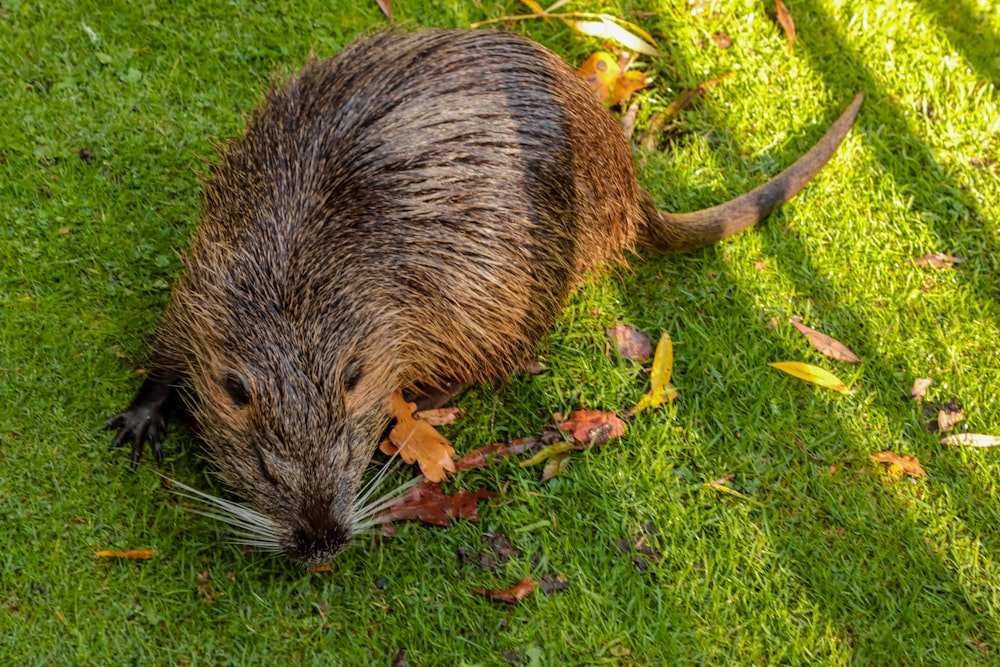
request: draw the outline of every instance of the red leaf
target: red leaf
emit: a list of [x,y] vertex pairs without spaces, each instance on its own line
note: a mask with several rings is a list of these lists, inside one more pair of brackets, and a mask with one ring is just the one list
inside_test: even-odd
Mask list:
[[494,491],[480,490],[472,492],[462,489],[453,495],[445,495],[439,483],[426,482],[410,489],[395,503],[388,508],[395,519],[404,520],[416,519],[433,525],[450,526],[453,519],[480,520],[477,503],[479,499],[492,497],[498,494]]
[[559,424],[560,429],[570,432],[573,438],[577,443],[587,446],[599,446],[605,444],[608,440],[625,435],[625,423],[612,412],[605,412],[581,410],[574,413],[565,421]]
[[478,588],[474,589],[474,592],[485,596],[494,601],[513,605],[534,592],[538,585],[537,582],[532,581],[530,576],[526,576],[511,588],[507,590],[498,590]]

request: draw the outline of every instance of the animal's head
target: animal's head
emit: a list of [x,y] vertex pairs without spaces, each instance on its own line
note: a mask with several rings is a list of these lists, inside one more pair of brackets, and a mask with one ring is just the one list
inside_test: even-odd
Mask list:
[[362,489],[362,479],[390,419],[390,398],[403,381],[393,355],[377,344],[379,332],[370,331],[374,321],[344,313],[335,318],[326,312],[323,323],[298,321],[294,311],[271,308],[266,297],[241,289],[230,280],[222,289],[189,280],[178,288],[167,319],[171,324],[166,334],[183,348],[189,365],[184,374],[188,403],[206,450],[221,477],[247,504],[242,506],[215,498],[211,513],[234,526],[237,540],[309,564],[325,562],[342,550],[356,533],[371,525],[385,504],[373,499],[377,483]]

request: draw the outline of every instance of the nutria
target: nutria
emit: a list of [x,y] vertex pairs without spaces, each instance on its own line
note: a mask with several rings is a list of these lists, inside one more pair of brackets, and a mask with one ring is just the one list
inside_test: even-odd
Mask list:
[[131,442],[133,469],[148,441],[161,462],[166,405],[179,392],[192,414],[209,457],[223,479],[250,507],[219,500],[214,510],[242,529],[245,540],[302,562],[319,564],[340,551],[371,512],[358,493],[363,474],[389,421],[389,396],[400,389],[462,387],[517,371],[558,315],[568,294],[582,277],[645,247],[670,253],[703,247],[753,224],[799,191],[831,157],[860,109],[860,94],[813,149],[772,181],[726,205],[683,215],[660,213],[636,180],[629,141],[579,76],[556,55],[526,38],[498,32],[433,30],[408,34],[386,32],[355,42],[330,60],[310,60],[299,75],[272,90],[250,119],[245,136],[226,145],[204,186],[203,216],[157,335],[152,367],[128,410],[108,420],[115,446]]

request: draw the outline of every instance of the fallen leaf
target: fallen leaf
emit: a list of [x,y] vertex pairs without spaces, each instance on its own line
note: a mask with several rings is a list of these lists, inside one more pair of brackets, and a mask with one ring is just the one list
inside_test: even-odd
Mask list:
[[595,52],[581,66],[578,71],[594,92],[600,102],[610,108],[618,105],[629,97],[636,91],[648,85],[650,81],[648,77],[644,72],[633,70],[624,70],[613,55],[605,52]]
[[789,53],[791,53],[795,42],[796,36],[794,22],[790,13],[782,0],[776,0],[776,19],[784,32],[787,40]]
[[408,667],[408,662],[406,659],[406,654],[407,652],[405,648],[400,648],[391,662],[390,667]]
[[95,557],[106,558],[124,559],[131,560],[147,560],[153,558],[153,549],[136,549],[134,550],[103,550],[95,552]]
[[567,440],[562,440],[546,447],[527,460],[520,463],[518,467],[530,467],[547,460],[553,457],[570,451],[578,446],[575,443]]
[[538,583],[539,587],[545,594],[549,594],[568,589],[570,584],[568,576],[564,573],[560,573],[556,575],[545,574],[541,577]]
[[942,409],[938,411],[937,418],[937,422],[938,430],[943,433],[950,431],[956,425],[964,420],[964,410],[958,408],[953,410],[947,409]]
[[[651,36],[636,25],[605,15],[600,15],[598,20],[566,20],[567,24],[584,34],[617,42],[632,51],[652,56],[659,55]],[[619,22],[630,27],[631,31],[622,26]]]
[[898,476],[905,472],[912,476],[926,476],[926,473],[921,466],[917,458],[913,456],[900,456],[891,450],[879,452],[870,456],[873,461],[889,464],[889,470],[893,475]]
[[669,385],[672,373],[673,355],[672,341],[665,331],[658,342],[654,356],[651,371],[651,388],[631,410],[632,414],[648,408],[654,408],[666,402],[675,400],[677,396],[677,391]]
[[485,596],[494,601],[513,605],[534,592],[538,585],[537,582],[532,581],[530,576],[526,576],[511,588],[507,590],[497,590],[478,588],[473,589],[474,592]]
[[712,34],[712,39],[717,47],[724,50],[730,48],[731,44],[731,38],[727,33],[720,31]]
[[310,573],[315,573],[332,572],[332,565],[328,564],[323,564],[314,566],[307,571]]
[[568,466],[571,453],[567,451],[556,454],[549,459],[544,468],[541,478],[541,482],[548,481],[562,472]]
[[625,423],[612,412],[607,412],[580,410],[571,414],[567,420],[559,424],[560,429],[571,433],[574,440],[578,443],[585,446],[601,446],[611,439],[625,435]]
[[663,112],[664,118],[663,122],[669,122],[674,120],[681,112],[692,104],[697,99],[710,89],[715,87],[730,76],[732,72],[726,72],[716,78],[704,82],[700,84],[694,89],[682,91],[667,107]]
[[376,2],[389,21],[393,21],[393,8],[390,0],[376,0]]
[[486,445],[465,455],[455,463],[457,470],[465,470],[486,467],[502,458],[519,455],[525,452],[545,447],[563,440],[561,434],[555,431],[545,432],[540,438],[522,438],[513,440],[509,442],[497,442]]
[[965,261],[965,257],[936,253],[929,253],[919,258],[913,259],[912,262],[918,266],[926,266],[934,268],[950,268],[959,263]]
[[625,113],[620,120],[620,123],[626,137],[631,138],[634,132],[634,126],[637,119],[639,108],[639,104],[637,101],[633,101],[630,105]]
[[911,391],[911,395],[914,400],[921,400],[929,387],[933,381],[931,378],[916,378]]
[[753,262],[754,268],[759,272],[763,272],[767,271],[768,267],[768,263],[765,259],[761,259]]
[[805,336],[813,348],[829,358],[840,361],[852,363],[857,363],[862,362],[860,358],[848,348],[837,340],[823,333],[809,327],[792,318],[790,323]]
[[801,362],[769,362],[768,365],[800,379],[843,393],[850,393],[849,389],[841,380],[831,373],[821,368]]
[[720,486],[727,486],[728,482],[735,479],[735,474],[730,473],[723,476],[717,479],[707,482],[708,485],[717,487]]
[[546,14],[546,10],[535,0],[521,0],[522,4],[524,4],[530,10],[536,14],[542,15]]
[[447,527],[451,525],[453,519],[461,519],[479,521],[478,504],[479,499],[492,497],[497,495],[496,491],[480,490],[472,492],[462,489],[451,495],[444,494],[439,483],[427,481],[409,489],[399,500],[389,506],[388,510],[396,520],[419,520],[429,524]]
[[421,471],[428,480],[437,483],[456,470],[453,458],[454,450],[448,441],[436,431],[430,424],[414,419],[415,404],[406,402],[403,398],[401,392],[397,391],[391,398],[390,412],[396,419],[396,423],[390,432],[388,439],[381,443],[380,450],[391,456],[397,452],[404,461],[410,464],[417,462]]
[[610,341],[615,344],[617,350],[620,355],[630,360],[642,362],[650,359],[652,355],[652,346],[649,336],[628,325],[618,322],[614,328],[606,329],[605,334]]
[[962,433],[943,438],[939,443],[953,446],[986,447],[1000,446],[1000,436],[970,433]]
[[413,414],[413,417],[432,426],[439,426],[451,424],[464,415],[464,411],[460,408],[456,407],[443,407],[440,408],[418,411]]

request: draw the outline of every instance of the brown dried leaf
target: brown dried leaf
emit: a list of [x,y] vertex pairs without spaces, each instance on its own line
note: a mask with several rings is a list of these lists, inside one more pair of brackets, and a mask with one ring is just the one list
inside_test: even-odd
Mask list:
[[929,387],[933,381],[931,378],[916,378],[911,391],[911,395],[914,400],[921,400]]
[[722,31],[712,33],[712,39],[716,46],[721,49],[728,49],[731,45],[731,39],[729,35]]
[[108,558],[134,560],[147,560],[153,558],[153,549],[135,549],[133,550],[103,550],[95,552],[95,556],[101,558]]
[[805,336],[813,348],[829,358],[840,361],[852,363],[858,363],[862,360],[847,347],[835,339],[823,333],[809,327],[792,318],[790,323]]
[[562,435],[554,431],[548,431],[539,438],[521,438],[508,442],[497,442],[486,445],[465,455],[456,462],[456,470],[463,470],[486,467],[505,457],[517,456],[525,452],[543,448],[554,443],[562,440]]
[[394,20],[393,8],[390,0],[375,0],[379,7],[390,22]]
[[964,410],[957,408],[953,410],[949,409],[942,409],[938,411],[937,418],[937,422],[938,430],[943,433],[950,431],[956,425],[964,420]]
[[735,474],[730,473],[723,476],[717,479],[707,482],[708,486],[718,487],[727,486],[729,482],[735,479]]
[[480,490],[472,492],[462,489],[452,495],[445,495],[439,483],[427,481],[411,488],[397,501],[390,506],[388,510],[396,520],[411,520],[416,519],[429,524],[447,527],[451,525],[453,519],[461,519],[479,521],[478,508],[478,501],[483,498],[489,498],[497,495],[496,491]]
[[651,359],[652,353],[652,345],[649,336],[628,325],[618,322],[614,328],[606,329],[605,333],[608,339],[615,344],[619,354],[628,359],[641,362]]
[[440,408],[418,411],[413,414],[413,417],[418,420],[434,426],[450,425],[464,415],[464,410],[458,407],[444,407]]
[[889,471],[896,476],[906,473],[912,476],[926,476],[926,473],[921,466],[917,458],[913,456],[900,456],[892,451],[883,451],[872,455],[871,459],[876,462],[886,463],[889,464]]
[[543,470],[541,482],[546,482],[561,473],[568,466],[570,458],[570,451],[559,453],[549,458]]
[[473,589],[475,593],[485,596],[494,601],[513,605],[533,593],[538,586],[537,582],[532,581],[530,576],[526,576],[511,588],[507,590],[496,590],[479,588]]
[[581,410],[575,412],[565,421],[558,425],[561,430],[570,432],[576,443],[586,446],[599,446],[604,444],[609,440],[625,434],[625,423],[612,412],[606,412]]
[[672,122],[681,112],[692,104],[697,99],[710,89],[715,87],[731,75],[731,72],[726,72],[718,77],[704,82],[700,84],[694,89],[682,91],[678,97],[670,103],[663,113],[664,118],[663,123]]
[[784,32],[787,40],[789,53],[792,52],[796,37],[794,22],[790,13],[782,0],[776,0],[776,19]]
[[538,583],[540,589],[546,594],[551,594],[560,591],[565,590],[569,588],[569,577],[564,573],[560,573],[556,575],[545,574],[541,577]]
[[912,262],[918,266],[925,266],[935,268],[951,268],[956,264],[963,262],[966,258],[959,256],[955,256],[939,253],[929,253],[919,258],[913,259]]
[[397,421],[390,433],[389,438],[379,446],[384,453],[391,455],[398,451],[401,458],[408,463],[418,462],[421,471],[429,481],[438,482],[456,470],[453,459],[454,451],[447,439],[440,435],[430,424],[414,419],[415,404],[406,402],[398,390],[391,398],[390,411]]

